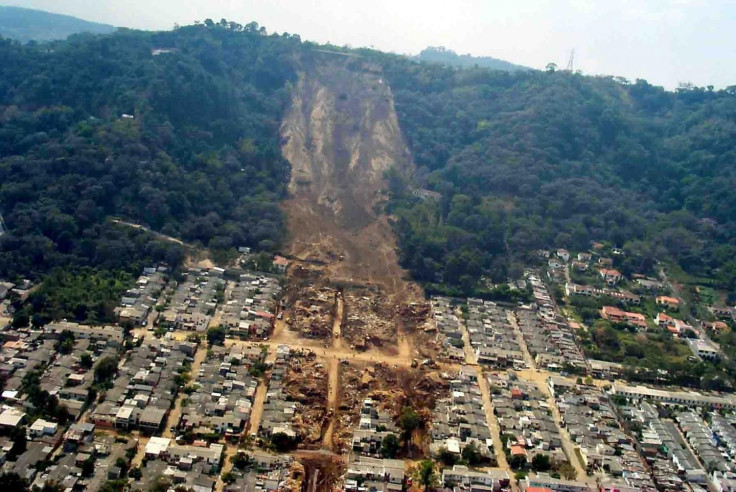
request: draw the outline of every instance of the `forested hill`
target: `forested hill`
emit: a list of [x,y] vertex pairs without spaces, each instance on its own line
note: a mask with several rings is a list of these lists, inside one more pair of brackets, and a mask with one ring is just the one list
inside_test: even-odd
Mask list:
[[[671,93],[640,80],[633,82],[607,77],[587,77],[567,72],[456,70],[436,65],[410,63],[404,59],[366,52],[382,62],[394,95],[399,119],[419,170],[413,184],[392,175],[392,188],[404,263],[420,280],[462,286],[467,292],[482,271],[497,281],[519,274],[523,261],[537,248],[564,247],[587,250],[593,240],[627,248],[627,258],[620,266],[626,273],[650,271],[656,259],[674,258],[687,272],[711,277],[732,292],[736,289],[736,119],[736,86],[721,91],[685,86]],[[407,198],[408,185],[428,188],[443,194],[438,203]]]
[[291,36],[268,36],[256,25],[208,24],[159,33],[124,31],[108,36],[79,35],[48,45],[24,45],[0,39],[0,210],[9,231],[0,237],[0,277],[41,274],[54,267],[96,266],[113,269],[134,268],[135,262],[168,257],[175,262],[178,254],[112,225],[105,218],[117,215],[182,239],[220,250],[246,245],[262,249],[276,249],[283,233],[283,220],[278,202],[283,198],[290,168],[280,154],[279,123],[289,97],[288,82],[295,77],[290,61],[301,41]]
[[480,67],[495,70],[512,71],[519,70],[530,70],[526,67],[520,66],[507,61],[487,56],[476,57],[468,54],[460,55],[454,51],[443,47],[428,47],[420,52],[415,58],[416,60],[431,63],[437,63],[460,68]]
[[[354,50],[356,71],[368,61],[383,67],[383,79],[390,84],[402,131],[418,168],[415,177],[387,173],[403,262],[420,282],[445,284],[469,293],[483,274],[497,281],[516,275],[535,249],[554,247],[587,248],[594,239],[626,248],[625,273],[650,271],[656,259],[673,258],[690,273],[712,276],[723,288],[736,287],[736,90],[684,87],[672,93],[642,82],[554,71],[462,69],[366,50]],[[159,33],[123,30],[107,36],[79,35],[46,46],[0,41],[0,209],[9,231],[0,237],[0,277],[44,274],[55,266],[125,268],[150,259],[166,257],[175,262],[182,254],[110,224],[105,218],[116,215],[222,252],[243,245],[278,251],[285,225],[279,203],[284,198],[290,170],[280,151],[279,128],[297,72],[311,66],[302,62],[316,46],[295,36],[270,34],[258,26],[208,22]],[[412,188],[426,188],[441,193],[439,201],[413,199]]]
[[24,43],[32,40],[37,41],[46,41],[64,39],[71,35],[84,32],[101,34],[110,33],[116,29],[114,26],[86,21],[75,17],[31,9],[7,6],[0,6],[0,36],[17,40]]

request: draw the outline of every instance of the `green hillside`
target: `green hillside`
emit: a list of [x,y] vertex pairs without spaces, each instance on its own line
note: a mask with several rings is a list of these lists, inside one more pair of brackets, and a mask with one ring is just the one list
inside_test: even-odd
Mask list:
[[7,6],[0,6],[0,36],[16,40],[24,43],[34,40],[38,42],[64,39],[73,34],[85,32],[99,34],[111,33],[116,30],[114,26],[86,21],[75,17],[47,12],[38,10]]
[[[593,239],[626,248],[628,255],[620,266],[626,273],[649,271],[657,259],[672,258],[689,273],[714,278],[716,286],[734,291],[736,280],[736,90],[687,87],[670,92],[644,82],[558,72],[494,71],[481,68],[459,69],[366,50],[352,51],[381,66],[394,95],[400,124],[418,169],[415,176],[388,175],[402,261],[418,280],[469,293],[483,275],[497,282],[518,275],[535,249],[552,247],[587,248]],[[243,244],[275,251],[283,238],[284,221],[278,204],[285,195],[290,170],[280,153],[279,127],[300,62],[316,46],[289,35],[270,35],[256,24],[207,23],[159,33],[125,31],[105,36],[77,37],[53,44],[53,50],[4,42],[0,45],[0,209],[10,232],[0,237],[0,276],[42,273],[57,265],[101,265],[116,267],[147,252],[104,221],[107,216],[118,215],[223,252]],[[440,192],[440,201],[419,201],[408,192],[416,186]]]
[[414,59],[430,63],[437,63],[460,68],[468,68],[477,67],[504,71],[529,70],[528,68],[499,59],[487,56],[476,57],[468,54],[460,55],[454,51],[441,47],[428,47],[420,52]]

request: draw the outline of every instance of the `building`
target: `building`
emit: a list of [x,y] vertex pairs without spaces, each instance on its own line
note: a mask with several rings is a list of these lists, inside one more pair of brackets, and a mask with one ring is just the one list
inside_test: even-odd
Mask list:
[[656,301],[657,305],[666,307],[670,309],[675,310],[679,309],[680,303],[679,299],[667,296],[657,296]]
[[38,419],[30,426],[28,431],[30,436],[34,438],[42,437],[48,435],[53,435],[56,433],[58,426],[56,423],[47,421],[43,419]]
[[281,256],[275,256],[275,257],[273,261],[273,265],[274,269],[283,274],[286,270],[289,264],[289,261],[285,258]]
[[615,285],[624,277],[618,270],[605,268],[601,268],[599,271],[600,276],[604,281],[610,285]]
[[693,353],[695,355],[704,360],[715,360],[719,355],[719,351],[713,346],[704,340],[700,339],[688,339],[688,345]]
[[647,328],[646,319],[643,314],[637,313],[627,312],[613,306],[605,306],[600,310],[601,317],[615,323],[620,323],[646,330]]
[[625,384],[615,383],[612,386],[611,393],[620,396],[637,400],[649,400],[658,401],[663,403],[696,407],[702,407],[732,409],[736,409],[736,396],[731,394],[705,394],[692,391],[670,391],[641,385],[633,386]]

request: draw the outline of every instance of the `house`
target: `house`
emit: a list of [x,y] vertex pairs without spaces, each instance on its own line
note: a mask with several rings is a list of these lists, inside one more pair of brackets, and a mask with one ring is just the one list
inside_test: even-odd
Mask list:
[[660,327],[666,328],[669,326],[673,326],[675,325],[675,321],[674,319],[663,312],[660,312],[655,319],[657,323]]
[[729,325],[722,321],[709,322],[703,321],[701,323],[702,328],[713,331],[715,333],[719,334],[728,332],[730,330]]
[[548,267],[551,268],[555,269],[563,267],[562,266],[562,264],[559,259],[554,258],[550,258],[548,261]]
[[565,262],[568,262],[570,258],[570,252],[565,249],[560,248],[556,252],[557,256]]
[[439,201],[441,197],[440,193],[434,191],[423,189],[413,189],[411,195],[424,201],[428,200]]
[[719,353],[717,349],[710,344],[704,340],[698,339],[688,339],[688,344],[693,354],[704,360],[714,360],[718,357]]
[[605,268],[600,268],[599,273],[603,280],[610,285],[614,285],[618,283],[624,276],[618,270]]
[[592,255],[591,253],[583,252],[579,252],[577,256],[578,261],[583,262],[590,262],[592,259]]
[[576,270],[581,271],[586,271],[588,268],[588,263],[584,262],[577,261],[573,261],[572,263],[572,267]]
[[26,414],[12,407],[5,407],[0,415],[0,428],[5,429],[13,429],[25,422]]
[[289,261],[285,258],[281,256],[275,256],[275,257],[272,264],[274,269],[283,274],[286,270],[289,264]]
[[611,258],[601,257],[597,260],[598,265],[605,268],[609,268],[613,266],[613,261]]
[[730,307],[711,306],[709,309],[712,314],[720,318],[733,318],[736,313],[736,308]]
[[670,309],[675,310],[679,309],[680,303],[679,299],[667,296],[656,296],[656,304],[660,306],[664,306]]
[[47,421],[43,419],[38,419],[30,426],[28,431],[30,436],[34,438],[42,437],[48,435],[53,435],[56,433],[58,426],[56,423]]
[[646,319],[644,315],[637,313],[627,312],[613,306],[605,306],[600,310],[601,317],[615,323],[621,323],[647,330]]
[[545,474],[540,473],[533,477],[529,477],[520,481],[521,490],[525,492],[535,488],[548,489],[557,492],[592,492],[594,489],[584,482],[572,481],[552,478]]

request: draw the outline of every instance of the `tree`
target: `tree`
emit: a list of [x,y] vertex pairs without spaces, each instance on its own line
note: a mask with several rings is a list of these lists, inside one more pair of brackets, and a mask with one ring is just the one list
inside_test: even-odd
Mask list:
[[249,464],[250,460],[247,454],[243,452],[239,452],[232,458],[233,466],[241,470],[245,469]]
[[8,454],[8,459],[12,461],[16,460],[19,456],[25,452],[27,448],[27,444],[26,431],[24,427],[16,427],[11,431],[10,438],[12,440],[13,444]]
[[95,466],[95,457],[91,456],[85,460],[82,464],[81,469],[83,477],[89,477],[94,474]]
[[134,479],[135,480],[139,480],[142,476],[142,472],[139,467],[138,469],[137,467],[130,470],[129,469],[128,475],[129,477]]
[[558,469],[559,473],[567,480],[574,480],[577,476],[576,470],[572,465],[568,463],[563,463],[565,464],[560,465]]
[[84,368],[88,369],[92,368],[93,364],[93,362],[91,354],[84,352],[80,357],[80,366]]
[[508,463],[512,469],[517,470],[525,468],[527,464],[527,458],[523,455],[514,455],[509,458]]
[[227,333],[225,328],[221,326],[217,326],[207,329],[207,339],[210,346],[217,345],[223,345],[226,338]]
[[4,473],[0,475],[0,486],[3,490],[18,491],[29,491],[28,485],[25,479],[21,478],[17,473],[9,472],[11,473]]
[[538,453],[533,456],[532,460],[531,467],[534,471],[540,472],[545,472],[551,469],[550,456]]
[[75,340],[74,335],[71,331],[67,330],[63,330],[60,335],[57,346],[59,352],[65,354],[70,353],[73,348]]
[[419,474],[419,483],[427,490],[431,487],[435,487],[438,482],[438,477],[436,471],[435,466],[433,461],[429,459],[424,459],[419,465],[418,476]]
[[95,379],[96,382],[104,384],[111,381],[117,373],[117,368],[118,362],[113,356],[106,356],[98,361],[94,371]]
[[483,459],[482,455],[478,446],[475,442],[471,442],[466,445],[463,449],[461,453],[463,459],[467,464],[471,466],[475,466],[481,463]]
[[423,421],[420,415],[411,407],[404,407],[401,412],[398,423],[399,427],[404,431],[404,439],[408,440],[414,430],[419,428],[423,425]]
[[443,446],[444,447],[440,448],[437,454],[437,459],[441,462],[446,466],[452,466],[458,462],[459,460],[457,455],[450,452],[447,448]]
[[393,434],[387,434],[383,439],[381,445],[381,453],[382,457],[392,459],[396,457],[399,451],[400,447],[400,442],[397,436]]
[[277,452],[287,452],[292,450],[296,448],[297,443],[296,439],[293,438],[282,432],[277,432],[271,436],[271,442]]

